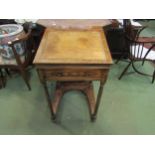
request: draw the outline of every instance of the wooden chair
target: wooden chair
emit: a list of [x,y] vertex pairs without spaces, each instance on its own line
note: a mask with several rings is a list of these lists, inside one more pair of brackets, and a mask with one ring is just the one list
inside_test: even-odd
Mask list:
[[[16,40],[8,43],[7,45],[12,49],[14,58],[12,59],[6,59],[1,56],[0,57],[0,68],[4,69],[5,68],[7,72],[8,70],[9,69],[14,69],[19,71],[29,90],[31,90],[31,87],[29,83],[28,78],[27,72],[26,70],[29,65],[32,61],[33,49],[35,49],[34,43],[31,36],[31,29],[29,29],[29,31],[25,34],[23,34],[20,38],[16,38]],[[24,53],[23,55],[19,55],[16,48],[15,47],[18,43],[22,44],[22,47],[24,51]]]
[[137,35],[138,37],[140,33],[146,28],[147,28],[147,26],[143,26],[137,22],[133,22],[135,21],[128,19],[124,19],[122,20],[118,20],[119,24],[123,29],[123,38],[124,42],[123,40],[124,49],[120,51],[120,55],[118,59],[117,59],[115,63],[117,64],[120,60],[121,62],[121,60],[126,62],[127,61],[126,59],[128,58],[129,48],[128,44],[126,42],[126,35],[127,35],[133,38]]
[[155,59],[155,51],[153,51],[153,49],[155,46],[155,40],[154,38],[140,37],[139,36],[141,32],[146,28],[144,27],[142,27],[136,31],[133,28],[130,22],[131,21],[126,21],[125,29],[126,47],[128,47],[128,60],[129,60],[128,64],[125,68],[121,74],[119,78],[119,80],[124,76],[130,66],[134,69],[134,71],[142,75],[145,75],[152,76],[152,83],[154,82],[155,78],[155,68],[153,74],[151,75],[145,73],[140,71],[137,69],[135,64],[137,61],[141,61],[143,66],[144,64],[144,62],[147,61],[151,62],[153,65],[154,67]]

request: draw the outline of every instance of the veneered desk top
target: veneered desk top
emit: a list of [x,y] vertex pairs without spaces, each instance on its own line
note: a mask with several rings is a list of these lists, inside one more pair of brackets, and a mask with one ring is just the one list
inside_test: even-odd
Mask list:
[[73,29],[67,30],[55,29],[47,28],[44,34],[40,45],[35,58],[34,63],[37,64],[112,64],[112,59],[107,44],[104,33],[101,29],[83,30],[77,30]]

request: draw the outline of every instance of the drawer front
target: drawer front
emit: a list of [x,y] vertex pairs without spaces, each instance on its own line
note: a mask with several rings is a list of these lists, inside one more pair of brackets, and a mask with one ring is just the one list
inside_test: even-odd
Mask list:
[[108,70],[106,69],[45,69],[43,70],[42,71],[42,75],[44,79],[49,80],[54,80],[67,81],[72,80],[70,81],[85,80],[98,80],[103,79],[107,77]]

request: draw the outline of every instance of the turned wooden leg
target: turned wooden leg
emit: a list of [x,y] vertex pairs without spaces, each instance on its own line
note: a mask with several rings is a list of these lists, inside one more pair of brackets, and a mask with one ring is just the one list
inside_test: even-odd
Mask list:
[[61,88],[61,86],[59,82],[56,86],[55,95],[54,93],[54,98],[51,103],[51,107],[53,110],[53,112],[56,116],[58,108],[58,107],[62,97],[63,97],[64,92],[63,91]]
[[47,101],[51,111],[52,119],[55,120],[56,118],[56,112],[54,112],[53,107],[51,103],[51,100],[49,92],[47,86],[46,81],[42,81],[42,84],[44,88]]
[[93,87],[93,82],[91,81],[76,81],[70,82],[72,81],[62,82],[64,81],[58,82],[56,83],[56,87],[54,96],[53,100],[51,100],[50,95],[48,90],[46,81],[43,76],[41,71],[38,71],[39,77],[42,84],[44,88],[47,100],[48,103],[51,110],[52,118],[54,121],[56,118],[56,117],[59,105],[63,96],[65,92],[72,90],[78,90],[82,92],[86,95],[88,102],[89,109],[90,115],[91,120],[93,121],[97,118],[96,117],[100,102],[103,90],[103,85],[104,87],[105,80],[104,80],[100,82],[100,86],[97,97],[97,101],[95,103],[95,99]]
[[87,102],[89,107],[90,117],[93,122],[96,118],[96,117],[100,103],[102,94],[103,92],[103,88],[105,81],[101,81],[100,84],[100,86],[97,97],[97,101],[95,103],[95,99],[93,87],[93,83],[89,81],[90,82],[57,82],[56,87],[54,98],[52,102],[50,100],[51,106],[51,110],[53,110],[53,113],[56,115],[58,108],[60,102],[62,97],[63,97],[64,93],[71,90],[77,90],[81,91],[86,95],[88,102]]
[[29,90],[31,90],[31,86],[30,86],[26,72],[24,68],[21,68],[19,69],[22,76]]
[[95,111],[96,104],[95,99],[93,85],[93,83],[91,82],[86,89],[83,90],[83,91],[85,94],[87,98],[88,102],[87,102],[89,107],[90,117],[91,121],[92,119],[92,117]]
[[98,93],[95,107],[94,112],[91,116],[91,120],[94,121],[96,118],[98,110],[100,103],[103,91],[105,81],[100,81],[100,85]]
[[43,86],[45,93],[47,101],[51,111],[51,115],[53,120],[57,119],[56,118],[56,115],[53,110],[53,107],[51,105],[51,100],[50,95],[48,90],[46,81],[43,76],[42,72],[39,70],[37,70],[40,81]]

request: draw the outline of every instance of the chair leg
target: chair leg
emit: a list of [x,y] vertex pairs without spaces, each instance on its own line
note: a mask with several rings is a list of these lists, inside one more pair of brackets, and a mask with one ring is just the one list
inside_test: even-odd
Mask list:
[[155,70],[154,70],[152,79],[152,83],[154,83],[155,77]]
[[23,78],[29,90],[31,90],[31,87],[28,81],[27,75],[26,74],[25,69],[21,68],[23,69],[20,68],[20,71]]
[[4,77],[3,72],[0,68],[0,83],[2,88],[6,87],[5,86],[5,75]]
[[115,64],[119,64],[118,63],[121,59],[123,56],[121,54],[120,58],[117,59],[115,63]]
[[11,78],[11,74],[9,70],[6,68],[5,71],[10,78]]
[[116,60],[115,64],[118,64],[120,62],[118,61],[122,61],[121,60],[125,55],[126,53],[124,51],[120,54],[122,55]]
[[122,50],[120,56],[116,61],[115,64],[118,64],[120,60],[121,61],[123,59],[125,59],[125,56],[127,60],[129,56],[129,52],[126,48]]
[[0,89],[3,88],[3,78],[2,80],[3,76],[2,78],[2,72],[0,68]]
[[125,68],[118,79],[120,80],[126,72],[132,63],[132,60]]

